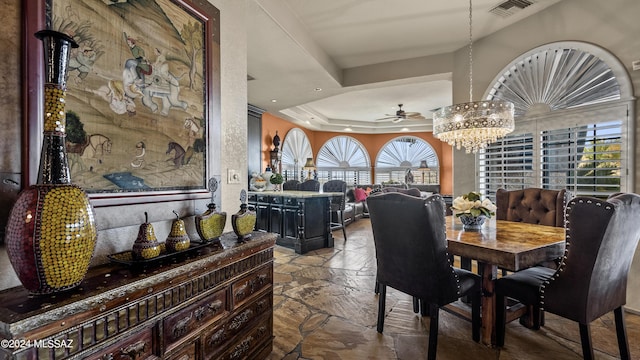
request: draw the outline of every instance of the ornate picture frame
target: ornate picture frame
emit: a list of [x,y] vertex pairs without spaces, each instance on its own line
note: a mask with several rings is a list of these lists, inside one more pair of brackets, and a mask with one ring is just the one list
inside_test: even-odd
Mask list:
[[26,2],[25,58],[27,87],[24,105],[26,139],[23,184],[34,184],[37,176],[43,113],[42,106],[42,43],[32,35],[45,27],[71,35],[80,46],[70,54],[66,107],[67,117],[66,142],[72,182],[82,187],[89,195],[94,206],[103,206],[200,198],[208,198],[207,181],[212,175],[212,163],[219,163],[219,151],[214,151],[214,144],[219,144],[220,114],[220,11],[205,0],[48,0]]

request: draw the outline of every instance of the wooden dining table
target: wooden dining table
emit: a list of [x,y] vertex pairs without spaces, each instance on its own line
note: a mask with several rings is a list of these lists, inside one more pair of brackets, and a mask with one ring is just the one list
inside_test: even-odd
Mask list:
[[511,271],[516,271],[531,267],[543,262],[556,259],[563,256],[565,247],[565,228],[524,223],[503,220],[487,219],[481,230],[466,231],[458,218],[454,216],[446,216],[446,228],[449,254],[456,255],[476,260],[478,264],[478,270],[482,277],[482,342],[488,345],[495,344],[495,297],[494,286],[499,268]]

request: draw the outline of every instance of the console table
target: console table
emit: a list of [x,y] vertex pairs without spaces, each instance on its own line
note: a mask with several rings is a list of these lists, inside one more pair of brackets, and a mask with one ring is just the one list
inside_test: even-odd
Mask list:
[[[66,359],[71,358],[108,359],[264,359],[271,353],[273,337],[273,250],[276,236],[268,233],[254,232],[247,242],[238,244],[234,233],[222,235],[220,244],[201,247],[176,258],[142,265],[105,264],[91,269],[80,287],[59,294],[34,296],[21,287],[0,291],[0,336],[3,340],[0,358],[31,359]],[[4,346],[16,340],[31,341],[31,346],[18,349],[9,349]]]
[[269,191],[263,192],[249,192],[249,199],[248,204],[254,208],[257,215],[256,230],[266,232],[276,233],[278,237],[276,241],[278,245],[293,248],[297,254],[303,254],[309,251],[324,248],[334,247],[334,241],[330,228],[330,201],[332,197],[345,195],[341,193],[323,193],[304,191],[283,191],[279,192]]

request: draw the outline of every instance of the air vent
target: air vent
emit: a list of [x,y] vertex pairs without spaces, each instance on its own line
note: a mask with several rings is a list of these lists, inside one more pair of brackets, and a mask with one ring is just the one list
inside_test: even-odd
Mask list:
[[499,4],[490,10],[489,12],[502,17],[506,17],[510,16],[523,9],[529,6],[534,4],[536,2],[533,0],[508,0]]

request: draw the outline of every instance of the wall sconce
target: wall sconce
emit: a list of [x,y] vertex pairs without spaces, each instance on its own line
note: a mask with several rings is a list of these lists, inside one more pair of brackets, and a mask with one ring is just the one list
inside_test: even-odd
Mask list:
[[308,175],[306,180],[308,180],[312,179],[312,171],[315,170],[315,165],[313,162],[313,158],[307,158],[306,163],[305,163],[303,168],[308,171]]
[[270,163],[272,171],[277,173],[281,173],[280,164],[282,155],[280,151],[279,152],[280,138],[278,134],[277,130],[276,133],[274,137],[273,138],[272,142],[274,146],[273,150],[270,151]]

